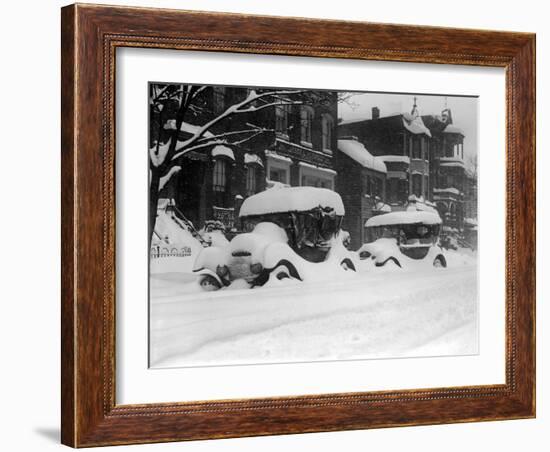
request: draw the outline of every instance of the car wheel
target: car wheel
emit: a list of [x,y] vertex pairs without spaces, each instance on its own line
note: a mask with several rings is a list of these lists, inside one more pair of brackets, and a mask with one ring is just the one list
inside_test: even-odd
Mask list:
[[210,275],[204,275],[200,280],[199,284],[204,291],[215,291],[221,289],[221,285],[219,281],[217,279]]
[[350,258],[345,258],[341,263],[342,268],[347,271],[348,270],[356,271],[355,265],[353,263]]
[[437,256],[434,260],[433,265],[434,267],[439,268],[446,268],[446,262],[444,257],[442,256]]

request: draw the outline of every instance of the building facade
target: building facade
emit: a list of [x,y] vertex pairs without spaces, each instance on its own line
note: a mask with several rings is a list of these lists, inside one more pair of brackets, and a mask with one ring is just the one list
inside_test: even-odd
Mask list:
[[[300,96],[281,100],[281,104],[249,113],[230,115],[208,132],[214,136],[255,128],[263,131],[250,139],[240,140],[238,145],[216,145],[189,152],[181,160],[180,169],[161,190],[160,198],[174,199],[177,210],[198,229],[211,220],[220,222],[228,232],[240,229],[237,219],[240,206],[246,197],[280,184],[292,186],[307,185],[334,189],[336,172],[333,163],[333,154],[336,149],[336,134],[337,96],[336,92],[314,91],[305,91]],[[213,86],[204,89],[195,112],[186,121],[181,129],[179,140],[186,140],[196,129],[224,112],[231,106],[246,99],[250,91],[248,88]],[[165,125],[161,128],[162,120],[159,113],[150,115],[150,146],[154,146],[157,140],[165,143],[171,130]],[[174,101],[163,114],[173,116],[177,105]]]
[[477,220],[477,212],[473,213],[477,205],[477,175],[468,177],[464,157],[464,132],[453,124],[451,111],[445,108],[440,115],[420,115],[414,98],[414,104],[411,112],[381,117],[378,107],[373,107],[371,119],[339,123],[338,128],[339,140],[354,140],[363,147],[362,155],[381,160],[387,170],[379,175],[385,188],[381,197],[367,207],[371,192],[363,181],[364,164],[358,158],[352,159],[341,147],[336,160],[336,170],[343,176],[338,179],[337,187],[344,200],[347,213],[345,223],[352,233],[352,241],[355,247],[365,240],[365,232],[361,227],[369,217],[391,210],[395,211],[404,210],[413,200],[416,210],[437,210],[443,221],[443,231],[463,238],[467,229]]
[[368,219],[377,214],[391,211],[391,207],[385,202],[386,198],[387,166],[381,158],[373,156],[355,137],[343,137],[338,140],[338,152],[335,163],[338,176],[336,180],[336,191],[341,195],[346,211],[342,225],[343,229],[349,232],[352,249],[358,249],[366,240],[366,233],[364,225]]
[[433,200],[443,221],[444,232],[458,234],[463,231],[465,214],[464,207],[466,183],[466,168],[464,158],[464,132],[458,127],[453,124],[451,111],[445,108],[440,115],[429,115],[422,118],[432,134],[430,146],[433,157],[431,170],[433,185]]
[[387,203],[398,209],[406,205],[410,195],[414,194],[417,198],[430,200],[432,182],[430,178],[430,169],[432,158],[430,147],[431,132],[424,124],[422,118],[419,114],[415,103],[411,113],[396,114],[384,117],[380,117],[378,108],[374,107],[372,111],[372,119],[341,123],[338,127],[338,133],[340,137],[353,136],[366,147],[371,154],[383,160],[387,168]]

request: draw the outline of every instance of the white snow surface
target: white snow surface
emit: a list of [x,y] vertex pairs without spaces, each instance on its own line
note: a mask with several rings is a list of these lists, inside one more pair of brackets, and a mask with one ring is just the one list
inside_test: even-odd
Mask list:
[[350,139],[340,139],[338,142],[338,149],[349,157],[363,166],[363,167],[387,174],[387,169],[385,163],[381,158],[373,156],[366,148],[363,144],[358,141]]
[[170,213],[163,211],[159,211],[157,217],[155,228],[156,235],[154,237],[152,243],[152,248],[158,248],[162,254],[173,254],[170,256],[166,256],[150,259],[150,273],[153,274],[168,272],[191,273],[195,260],[203,248],[199,241]]
[[161,177],[159,183],[159,191],[163,189],[165,185],[169,182],[173,175],[177,174],[182,169],[181,166],[173,166],[168,172],[165,176]]
[[471,259],[455,265],[454,259],[447,269],[412,271],[382,267],[374,271],[359,269],[354,278],[327,279],[323,282],[271,281],[263,288],[249,289],[245,283],[215,292],[201,292],[194,275],[166,273],[151,276],[150,361],[153,368],[292,362],[478,354],[477,299],[477,268]]
[[421,223],[430,225],[443,223],[440,217],[437,213],[426,211],[398,211],[379,215],[372,217],[366,221],[365,226],[370,227],[390,225],[407,224]]
[[336,214],[343,216],[345,213],[343,202],[339,194],[331,190],[323,188],[300,186],[266,190],[249,197],[242,204],[239,215],[241,217],[274,213],[307,211],[319,207],[330,207],[334,209]]
[[446,126],[446,127],[443,131],[443,133],[449,133],[460,134],[464,136],[464,133],[462,129],[452,124],[450,124]]

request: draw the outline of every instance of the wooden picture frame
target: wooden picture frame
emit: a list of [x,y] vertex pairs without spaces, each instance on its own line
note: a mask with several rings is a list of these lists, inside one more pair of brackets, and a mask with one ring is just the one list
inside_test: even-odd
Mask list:
[[[62,8],[62,362],[62,443],[77,447],[375,428],[382,427],[528,418],[535,417],[535,34],[227,14],[153,9],[99,6],[76,4]],[[179,402],[143,405],[116,405],[115,400],[115,168],[115,50],[119,47],[138,47],[211,51],[501,67],[506,69],[506,383],[501,385],[461,387],[200,402]]]

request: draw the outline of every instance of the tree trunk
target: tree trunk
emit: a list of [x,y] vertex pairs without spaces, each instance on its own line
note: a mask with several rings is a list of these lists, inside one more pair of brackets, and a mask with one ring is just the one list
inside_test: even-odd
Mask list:
[[152,170],[150,185],[149,196],[149,213],[148,211],[149,219],[149,251],[150,253],[152,239],[155,227],[156,222],[158,202],[159,198],[159,194],[160,176],[158,171]]

